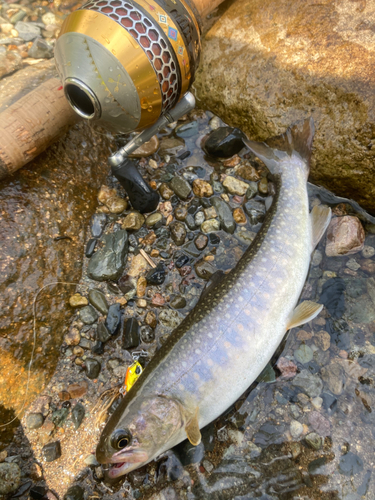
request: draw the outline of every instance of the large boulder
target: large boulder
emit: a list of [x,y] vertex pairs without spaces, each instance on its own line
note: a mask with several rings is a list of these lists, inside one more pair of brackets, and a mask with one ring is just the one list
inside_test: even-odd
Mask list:
[[[66,135],[32,162],[1,182],[0,193],[0,422],[5,423],[24,407],[24,401],[29,402],[42,390],[55,369],[64,332],[69,327],[69,318],[72,310],[67,303],[68,297],[74,293],[74,286],[58,285],[45,288],[38,296],[36,307],[37,315],[35,352],[28,386],[28,369],[33,347],[33,302],[39,290],[47,284],[58,281],[78,282],[80,278],[83,259],[83,247],[87,223],[97,204],[97,192],[108,171],[109,140],[102,131],[95,131],[86,123],[80,123],[72,128]],[[0,108],[23,94],[54,73],[48,64],[37,68],[22,70],[6,82],[2,80],[0,88]],[[5,87],[10,93],[1,94]]]
[[375,209],[375,2],[344,0],[327,0],[320,2],[313,0],[236,0],[207,34],[203,44],[202,59],[195,85],[198,101],[217,114],[230,125],[240,127],[254,140],[264,140],[283,131],[294,122],[312,115],[316,125],[311,179],[341,195],[354,198],[371,212]]

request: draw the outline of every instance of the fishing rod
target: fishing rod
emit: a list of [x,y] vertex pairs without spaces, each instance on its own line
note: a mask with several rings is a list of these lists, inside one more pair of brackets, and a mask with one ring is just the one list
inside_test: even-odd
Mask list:
[[[55,61],[60,80],[48,81],[35,91],[34,95],[29,94],[18,102],[16,111],[9,108],[0,117],[0,171],[0,178],[12,172],[34,157],[78,117],[99,123],[109,130],[119,133],[140,132],[137,136],[108,158],[112,173],[125,189],[134,208],[142,212],[155,210],[160,197],[141,176],[129,155],[146,142],[155,134],[193,109],[196,101],[190,90],[199,62],[201,50],[201,20],[216,8],[223,0],[89,0],[85,5],[70,14],[63,23],[55,48]],[[32,101],[32,117],[26,115]]]

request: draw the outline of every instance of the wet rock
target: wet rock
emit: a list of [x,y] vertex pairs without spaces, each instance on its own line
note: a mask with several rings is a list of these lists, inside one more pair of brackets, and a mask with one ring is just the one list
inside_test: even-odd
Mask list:
[[80,334],[77,328],[71,328],[67,335],[66,335],[64,339],[66,344],[69,346],[74,346],[79,344],[80,340]]
[[269,361],[261,373],[259,375],[256,380],[259,382],[267,383],[271,383],[275,381],[276,377],[275,372],[271,363]]
[[69,412],[69,408],[64,406],[64,404],[63,403],[63,407],[58,410],[54,411],[52,414],[51,420],[53,424],[57,427],[62,427],[64,424],[68,416]]
[[41,32],[40,28],[33,23],[20,21],[15,24],[15,28],[18,32],[18,36],[24,40],[24,41],[28,42],[33,40],[40,36]]
[[38,59],[39,58],[43,58],[47,59],[53,57],[53,48],[47,41],[42,38],[37,37],[34,41],[32,45],[28,51],[28,56],[34,58]]
[[[204,213],[206,221],[207,220],[212,219],[217,217],[217,213],[214,207],[213,206],[209,206],[211,207],[204,208]],[[211,199],[210,202],[211,204]]]
[[305,364],[312,360],[313,356],[313,352],[311,348],[309,346],[302,344],[298,349],[294,351],[294,356],[297,361],[303,364]]
[[118,214],[122,213],[127,207],[127,201],[120,197],[115,189],[111,189],[104,185],[102,185],[99,192],[98,197],[98,201],[104,204],[108,208],[111,213]]
[[88,258],[90,258],[94,253],[98,240],[96,238],[92,238],[88,240],[85,251],[85,256]]
[[197,249],[201,251],[202,250],[207,246],[208,242],[208,238],[207,236],[203,234],[199,234],[194,241],[195,245],[197,248]]
[[334,318],[341,318],[345,311],[345,299],[344,292],[346,288],[345,282],[342,278],[336,277],[328,280],[324,283],[322,288],[322,292],[320,296],[320,302],[324,304],[330,314]]
[[180,296],[176,296],[171,300],[170,305],[175,309],[181,309],[185,307],[186,305],[186,300],[184,297]]
[[63,498],[63,500],[83,500],[84,496],[84,490],[81,486],[77,485],[76,485],[69,487],[66,493]]
[[69,303],[71,307],[80,307],[87,306],[88,304],[88,302],[87,298],[84,297],[78,293],[75,294],[69,298]]
[[100,355],[104,353],[104,346],[103,342],[99,341],[98,340],[91,348],[91,352],[95,355]]
[[330,257],[342,255],[347,255],[356,253],[364,249],[365,233],[363,227],[360,221],[357,217],[349,216],[345,216],[343,217],[337,217],[332,219],[328,227],[327,232],[326,255]]
[[292,378],[296,375],[297,371],[297,367],[294,362],[283,357],[281,357],[277,362],[277,367],[280,371],[283,378]]
[[202,211],[198,211],[195,215],[194,219],[195,223],[196,226],[198,227],[204,222],[205,218],[204,213]]
[[21,470],[19,466],[15,463],[0,463],[0,495],[8,495],[15,492],[19,487],[21,479]]
[[177,327],[180,323],[181,319],[178,312],[173,310],[167,309],[163,309],[159,314],[159,320],[161,324],[165,326],[173,329]]
[[240,152],[244,145],[243,141],[244,135],[239,129],[228,127],[219,127],[209,133],[204,145],[204,149],[207,154],[216,158],[228,158]]
[[89,300],[92,305],[104,315],[108,313],[108,304],[105,295],[99,290],[93,289],[89,291]]
[[150,285],[160,285],[164,282],[166,274],[166,270],[164,265],[161,261],[157,266],[149,271],[146,276],[147,283]]
[[185,221],[186,218],[188,214],[187,208],[185,206],[179,205],[181,206],[176,207],[175,212],[175,218],[180,221]]
[[87,377],[91,379],[97,379],[101,370],[101,364],[97,359],[93,358],[86,358],[85,361],[85,366],[84,366]]
[[[227,233],[233,234],[235,230],[236,226],[231,209],[223,199],[215,196],[211,199],[212,204],[216,211],[222,227]],[[206,221],[209,222],[211,221]]]
[[206,181],[205,181],[201,179],[197,179],[193,181],[193,191],[195,195],[201,198],[202,197],[208,197],[212,196],[213,192],[212,186]]
[[159,153],[162,157],[166,154],[172,156],[172,155],[176,155],[179,151],[185,147],[185,141],[182,139],[171,137],[164,137],[160,142]]
[[72,414],[71,418],[74,425],[74,429],[77,430],[80,426],[84,418],[85,414],[85,410],[84,406],[80,403],[77,403],[72,410]]
[[132,230],[136,231],[140,229],[143,225],[145,221],[145,217],[140,213],[136,211],[133,211],[124,218],[122,225],[122,229],[128,230]]
[[80,382],[72,384],[67,387],[67,391],[69,392],[71,398],[73,399],[77,399],[83,396],[87,393],[88,387],[88,383],[85,381],[80,381]]
[[310,424],[317,433],[322,436],[326,436],[330,435],[330,424],[329,420],[325,418],[322,414],[316,411],[312,411],[309,415],[308,419]]
[[213,232],[219,231],[220,229],[220,223],[218,220],[214,219],[210,219],[203,222],[201,226],[201,231],[206,234]]
[[120,230],[115,233],[103,236],[102,240],[104,244],[104,247],[98,250],[91,258],[88,266],[87,273],[90,278],[98,281],[115,280],[119,278],[125,266],[128,247],[128,236],[126,230]]
[[43,455],[46,462],[51,462],[61,457],[61,450],[60,441],[56,441],[46,444],[42,449],[42,455]]
[[256,182],[251,181],[251,182],[248,183],[248,188],[246,192],[246,199],[249,200],[251,199],[257,194],[258,190],[258,186]]
[[174,192],[166,183],[162,183],[159,188],[160,195],[161,195],[163,199],[168,200],[170,200],[174,194]]
[[192,445],[188,440],[187,439],[172,449],[176,455],[184,467],[191,464],[196,464],[201,462],[204,456],[204,446],[202,442],[196,446]]
[[368,259],[374,256],[375,254],[375,248],[372,246],[368,245],[364,245],[364,246],[361,253],[364,258]]
[[26,418],[26,425],[28,429],[37,429],[41,427],[43,425],[44,419],[43,415],[40,413],[30,413]]
[[171,232],[171,236],[173,240],[177,246],[181,246],[185,241],[186,235],[186,230],[184,224],[180,222],[176,221],[171,224],[170,227]]
[[196,121],[190,121],[192,122],[185,123],[180,125],[176,127],[175,132],[178,137],[184,138],[188,138],[193,136],[197,134],[198,132],[198,122]]
[[111,337],[111,335],[104,323],[99,323],[97,328],[96,337],[98,341],[104,343],[108,341]]
[[155,339],[155,334],[152,328],[148,325],[145,325],[140,328],[140,333],[141,341],[145,343],[150,343],[154,341]]
[[216,272],[216,268],[209,262],[204,260],[200,260],[202,261],[197,262],[194,267],[196,272],[199,277],[206,280],[210,279],[212,275]]
[[[137,281],[136,293],[137,297],[142,297],[145,295],[147,286],[147,279],[143,276],[141,276]],[[162,283],[164,280],[163,278],[163,280]]]
[[261,195],[266,196],[268,193],[268,182],[266,177],[263,177],[258,184],[258,190]]
[[349,452],[342,456],[339,463],[338,469],[341,474],[348,476],[352,476],[359,473],[363,470],[363,460],[357,455],[349,451]]
[[138,321],[134,318],[130,318],[126,320],[123,336],[122,345],[124,349],[128,349],[133,348],[138,346],[140,342],[139,331],[139,325]]
[[[327,10],[327,4],[318,5],[312,0],[295,0],[292,14],[287,0],[271,0],[266,9],[262,3],[242,0],[231,5],[207,34],[203,43],[202,58],[195,82],[196,95],[208,108],[217,110],[223,120],[240,128],[254,140],[263,141],[284,131],[302,116],[308,116],[312,107],[319,116],[319,127],[314,140],[314,157],[311,169],[311,178],[318,184],[324,184],[341,196],[352,197],[374,212],[373,161],[373,136],[371,131],[374,124],[375,94],[374,66],[371,62],[374,52],[372,37],[366,29],[356,30],[358,26],[367,27],[371,10],[369,7],[358,10],[350,0],[345,0]],[[284,92],[291,99],[282,101],[278,93],[281,81]],[[325,92],[328,87],[332,89],[332,98],[328,103]],[[361,130],[360,145],[352,130]],[[363,75],[370,86],[363,85],[359,75]],[[357,105],[351,106],[354,95]],[[302,27],[301,18],[307,22]],[[306,68],[310,69],[306,79]],[[248,59],[244,63],[244,53]],[[323,67],[330,70],[322,72]]]
[[230,194],[242,196],[245,195],[246,192],[248,188],[248,184],[247,183],[236,178],[231,176],[227,176],[224,181],[223,185],[227,190]]
[[188,228],[192,231],[196,229],[195,219],[192,214],[188,214],[185,219],[185,222]]
[[182,254],[176,259],[175,264],[176,268],[180,269],[181,268],[190,262],[190,257],[184,254]]
[[244,204],[244,209],[249,218],[250,223],[251,225],[255,225],[261,222],[263,222],[265,215],[265,206],[261,203],[254,200],[251,200]]
[[36,500],[44,500],[45,498],[49,498],[51,497],[46,497],[47,492],[47,488],[43,486],[38,486],[34,485],[30,490],[29,495],[31,499]]
[[300,388],[304,390],[308,396],[313,397],[319,396],[321,392],[323,387],[323,383],[318,375],[311,374],[307,369],[303,369],[299,374],[297,374],[293,380],[293,385]]
[[89,305],[90,306],[86,306],[79,310],[79,315],[81,320],[84,324],[89,325],[93,324],[98,318],[98,314],[97,313],[93,307]]
[[111,335],[115,335],[117,332],[119,328],[121,321],[121,313],[120,304],[112,304],[109,308],[109,309],[106,320],[105,321],[105,326]]
[[332,363],[325,367],[322,367],[321,372],[323,381],[326,382],[328,389],[334,394],[339,396],[342,392],[345,381],[345,373],[343,368],[340,364],[336,363]]
[[144,157],[145,158],[150,156],[153,154],[158,150],[159,146],[159,140],[158,138],[155,134],[151,139],[143,144],[133,152],[129,155],[129,157],[134,158],[140,158]]
[[151,327],[151,328],[155,329],[157,325],[157,319],[155,314],[153,311],[149,311],[146,315],[145,319],[145,323]]
[[324,351],[328,350],[330,346],[330,342],[331,338],[328,332],[321,330],[314,335],[314,341],[315,345]]
[[145,222],[146,226],[148,227],[152,227],[162,221],[162,214],[158,212],[156,212],[148,216]]
[[170,185],[176,195],[180,198],[184,200],[188,198],[191,192],[191,187],[189,183],[182,177],[178,176],[174,176],[171,181]]
[[321,449],[323,445],[323,441],[322,439],[317,433],[313,432],[306,435],[305,439],[307,444],[313,449],[318,451],[319,450]]
[[242,208],[235,208],[233,212],[233,217],[235,222],[239,224],[246,224],[247,220]]
[[290,425],[290,433],[293,439],[297,439],[302,435],[303,431],[303,425],[299,422],[295,420],[293,420]]

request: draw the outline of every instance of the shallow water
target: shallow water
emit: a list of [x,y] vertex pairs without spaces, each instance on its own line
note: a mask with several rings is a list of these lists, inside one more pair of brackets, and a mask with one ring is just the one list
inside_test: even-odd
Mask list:
[[[309,499],[372,500],[374,487],[373,466],[374,462],[375,344],[375,258],[366,259],[361,253],[339,257],[326,257],[324,237],[316,250],[302,297],[324,303],[326,307],[316,319],[301,328],[292,330],[259,381],[225,414],[203,432],[203,444],[194,450],[186,441],[158,461],[130,474],[114,485],[98,481],[94,467],[86,467],[83,460],[94,448],[98,433],[90,430],[89,416],[86,428],[74,433],[70,418],[56,429],[50,440],[60,438],[62,445],[62,458],[54,462],[44,463],[41,451],[43,443],[38,431],[25,431],[34,455],[43,464],[46,485],[62,495],[73,482],[83,486],[88,497],[104,498],[187,499],[249,500],[254,498],[287,500],[292,499]],[[216,269],[226,271],[235,265],[262,224],[251,226],[247,218],[246,224],[238,225],[234,235],[218,230],[219,242],[211,243],[202,251],[192,255],[192,240],[177,248],[167,238],[169,256],[163,260],[168,270],[165,282],[160,287],[148,287],[152,295],[155,290],[165,296],[182,295],[187,301],[186,307],[173,313],[174,321],[180,321],[197,302],[206,282],[194,275],[183,278],[172,264],[183,253],[189,256],[191,267],[204,256],[210,256]],[[105,354],[95,356],[103,366],[97,381],[91,381],[77,364],[71,348],[65,345],[55,374],[44,393],[52,397],[52,412],[63,407],[57,393],[73,382],[88,381],[89,391],[81,400],[89,414],[101,393],[123,380],[109,368],[108,361],[116,359],[124,365],[129,364],[129,353],[122,348],[121,337],[105,343]],[[151,180],[169,182],[175,172],[183,172],[189,180],[197,177],[209,180],[211,174],[235,174],[235,170],[224,167],[222,162],[207,158],[200,147],[201,138],[210,131],[208,115],[196,110],[190,118],[197,121],[196,135],[185,139],[185,149],[191,154],[183,161],[172,155],[168,164],[155,169],[141,161],[141,171]],[[160,313],[171,308],[157,308],[148,303],[146,309],[138,307],[136,299],[130,299],[124,308],[124,318],[136,317],[142,326],[147,311],[154,310],[159,319],[154,342],[140,345],[151,357],[172,331]],[[101,289],[111,304],[120,299],[105,284],[90,280],[85,273],[89,259],[85,258],[81,294],[87,296],[87,287]],[[280,357],[294,363],[298,374],[287,379],[278,368]],[[70,327],[79,327],[87,339],[95,338],[96,324],[89,328],[81,326],[77,316]],[[105,230],[107,234],[120,228],[121,216],[111,216]],[[321,448],[317,450],[307,443],[306,436],[313,432],[321,438]],[[240,156],[247,158],[262,173],[265,169],[244,149]],[[348,204],[334,209],[337,214],[356,212]],[[375,248],[375,235],[368,231],[365,244]],[[230,196],[229,204],[232,208],[240,207],[243,200]],[[311,206],[320,202],[315,190],[310,198]],[[175,201],[173,205],[193,206],[191,199],[187,202]],[[129,270],[134,254],[130,253],[124,276]],[[107,184],[118,188],[117,182],[111,177]],[[255,199],[263,204],[266,198],[258,194]],[[171,128],[160,137],[176,134]],[[82,359],[93,355],[87,350]],[[158,248],[161,235],[153,247]],[[363,224],[371,231],[374,226]]]

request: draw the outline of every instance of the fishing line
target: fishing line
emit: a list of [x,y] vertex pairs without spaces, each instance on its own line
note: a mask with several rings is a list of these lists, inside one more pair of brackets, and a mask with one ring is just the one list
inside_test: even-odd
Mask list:
[[[68,282],[64,282],[56,281],[58,282],[53,282],[46,285],[39,289],[34,298],[33,303],[33,344],[31,356],[28,368],[27,378],[26,391],[23,403],[21,408],[18,412],[13,419],[6,423],[0,425],[0,428],[6,427],[15,421],[19,417],[22,412],[24,408],[26,403],[29,386],[31,373],[31,369],[34,358],[35,351],[36,345],[36,302],[39,295],[44,289],[50,286],[59,284],[70,285],[76,285],[74,286],[80,285],[79,283]],[[80,286],[88,287],[88,285],[81,284],[82,285]]]

